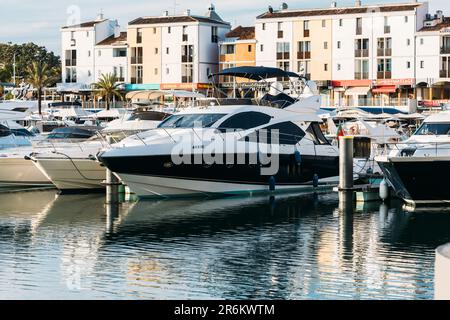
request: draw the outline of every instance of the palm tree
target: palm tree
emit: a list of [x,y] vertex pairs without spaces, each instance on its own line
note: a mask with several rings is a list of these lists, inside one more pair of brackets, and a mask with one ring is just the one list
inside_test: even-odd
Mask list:
[[119,89],[120,83],[118,83],[117,78],[115,74],[110,73],[108,74],[102,74],[98,82],[94,84],[94,88],[98,90],[98,95],[105,98],[106,104],[106,110],[110,110],[110,103],[114,96],[122,100],[122,96]]
[[47,63],[39,61],[34,61],[28,68],[27,73],[26,82],[30,84],[37,90],[38,106],[39,114],[42,115],[42,90],[46,87],[54,84],[58,77],[57,71],[50,68]]

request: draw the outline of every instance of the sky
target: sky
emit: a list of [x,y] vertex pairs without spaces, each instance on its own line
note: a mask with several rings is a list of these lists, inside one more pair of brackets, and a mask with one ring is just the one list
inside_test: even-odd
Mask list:
[[[82,22],[95,19],[98,13],[102,12],[106,18],[117,19],[124,30],[128,22],[138,17],[145,16],[158,16],[167,10],[171,13],[181,14],[187,9],[191,9],[192,14],[204,14],[212,1],[219,15],[234,26],[243,25],[253,25],[256,16],[266,11],[269,5],[277,9],[283,1],[265,0],[164,0],[61,0],[0,0],[0,43],[8,42],[17,43],[33,42],[46,47],[57,54],[61,53],[59,28],[70,23],[74,16],[79,16]],[[290,9],[329,7],[332,0],[285,0]],[[437,10],[443,10],[445,14],[450,15],[450,0],[429,0],[431,13]],[[363,4],[374,4],[398,2],[412,2],[412,0],[362,0]],[[337,0],[338,6],[348,6],[354,4],[355,0]]]

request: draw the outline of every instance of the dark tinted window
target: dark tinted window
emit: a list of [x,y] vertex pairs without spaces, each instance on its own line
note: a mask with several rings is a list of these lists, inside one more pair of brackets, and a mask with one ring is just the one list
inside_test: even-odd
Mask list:
[[307,130],[307,131],[315,144],[318,145],[325,145],[329,144],[329,142],[324,135],[318,123],[311,123],[311,124]]
[[0,125],[0,137],[5,137],[11,135],[11,133],[10,129],[2,125]]
[[[291,122],[282,122],[262,129],[257,131],[257,135],[258,141],[262,143],[266,141],[269,145],[276,142],[272,140],[272,134],[274,135],[278,133],[278,143],[286,145],[295,145],[301,141],[306,134],[300,127]],[[247,140],[245,141],[250,141],[252,134],[251,134],[243,139]]]
[[263,113],[251,111],[252,112],[245,112],[237,114],[224,121],[220,126],[221,130],[232,129],[242,129],[244,130],[260,126],[266,124],[271,121],[271,116]]
[[227,114],[183,114],[181,115],[174,115],[168,118],[161,123],[157,128],[190,128],[199,127],[208,128],[210,127],[219,120]]
[[171,115],[166,113],[154,111],[137,111],[139,112],[134,112],[130,118],[127,120],[132,121],[138,119],[142,120],[155,121],[161,121],[171,116]]

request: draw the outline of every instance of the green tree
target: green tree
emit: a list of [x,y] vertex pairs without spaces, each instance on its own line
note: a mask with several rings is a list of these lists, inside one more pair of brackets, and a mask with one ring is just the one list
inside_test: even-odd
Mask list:
[[[60,68],[61,64],[60,57],[56,56],[53,52],[48,51],[45,47],[30,43],[20,44],[4,43],[0,45],[0,64],[4,64],[4,68],[0,72],[0,81],[5,82],[12,82],[14,58],[15,56],[17,83],[22,79],[28,79],[29,65],[34,61],[39,61],[43,63],[46,63],[49,69]],[[61,79],[58,79],[54,82],[57,82]]]
[[50,66],[45,62],[39,61],[35,61],[27,68],[27,75],[26,82],[32,85],[36,90],[38,102],[38,106],[39,114],[42,115],[42,92],[44,88],[53,85],[59,76],[57,69],[53,68],[48,67]]
[[98,90],[97,94],[105,99],[106,103],[106,109],[109,110],[110,108],[110,103],[114,96],[121,100],[122,96],[119,89],[120,83],[118,83],[116,75],[110,73],[108,74],[102,74],[98,82],[94,84],[94,89]]

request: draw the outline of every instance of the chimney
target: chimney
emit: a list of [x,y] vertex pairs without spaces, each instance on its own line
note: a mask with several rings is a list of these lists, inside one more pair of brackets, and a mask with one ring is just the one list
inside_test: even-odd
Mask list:
[[337,8],[337,1],[332,1],[331,4],[331,8]]
[[115,38],[119,38],[121,34],[121,30],[119,25],[117,24],[114,29],[114,36]]
[[185,11],[185,15],[188,16],[192,15],[191,14],[191,10],[189,9],[188,9]]
[[438,19],[442,21],[444,16],[443,15],[443,11],[439,10],[436,14],[437,18]]
[[362,1],[360,0],[356,0],[355,3],[355,7],[361,7],[362,5]]
[[165,12],[164,10],[162,16],[165,17],[169,16],[169,11],[166,10]]
[[97,16],[96,21],[100,21],[104,20],[104,16],[102,12],[100,12]]

